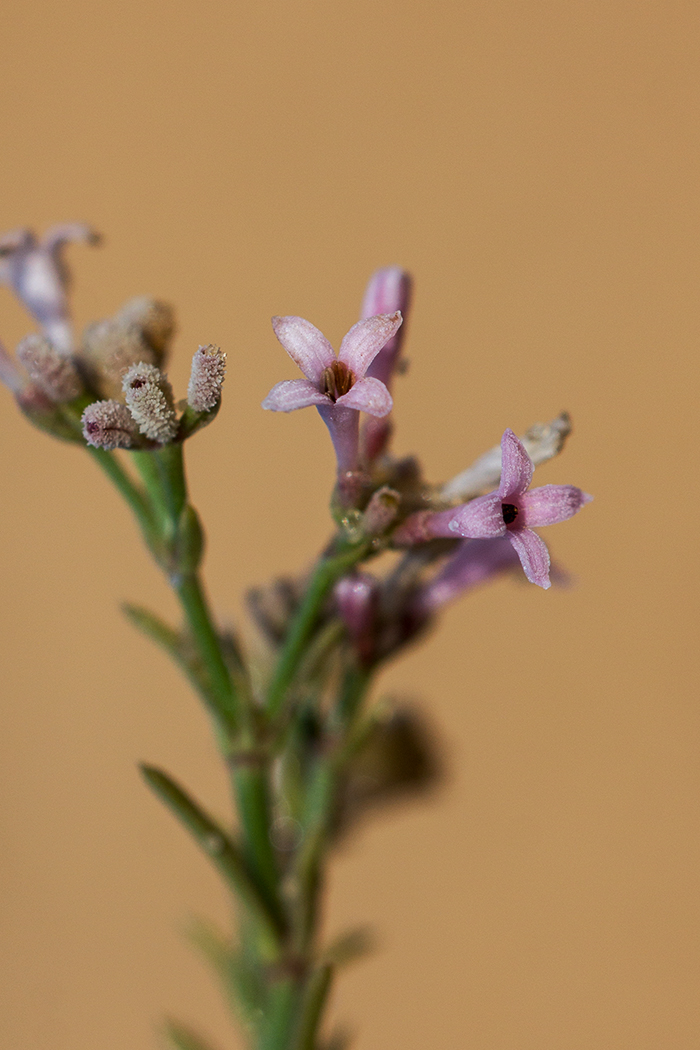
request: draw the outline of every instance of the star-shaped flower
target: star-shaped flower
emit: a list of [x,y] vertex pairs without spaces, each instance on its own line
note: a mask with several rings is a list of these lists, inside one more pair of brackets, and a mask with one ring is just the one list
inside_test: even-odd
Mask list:
[[309,322],[297,316],[276,317],[272,319],[273,328],[279,341],[307,378],[280,382],[270,392],[261,405],[264,409],[287,412],[314,405],[328,428],[336,452],[339,488],[342,502],[349,507],[356,498],[359,466],[359,413],[363,412],[376,417],[383,417],[391,411],[393,401],[386,386],[380,379],[366,375],[368,368],[387,342],[394,336],[403,321],[400,311],[390,314],[373,316],[356,323],[344,337],[337,357],[325,336]]
[[312,405],[329,408],[335,406],[362,411],[381,418],[392,410],[392,400],[385,383],[366,375],[369,366],[384,346],[395,334],[403,321],[399,311],[390,315],[379,315],[357,322],[343,338],[337,358],[330,343],[314,325],[298,316],[273,317],[272,324],[278,340],[307,378],[280,382],[270,392],[263,402],[264,409],[287,412]]
[[512,430],[506,429],[501,440],[502,467],[500,483],[497,490],[453,509],[435,513],[420,513],[406,521],[395,537],[399,543],[413,543],[439,537],[455,537],[493,539],[506,535],[517,554],[529,581],[547,590],[551,585],[549,577],[550,559],[546,544],[532,528],[556,523],[569,519],[593,498],[574,486],[548,485],[528,491],[534,470],[532,461]]

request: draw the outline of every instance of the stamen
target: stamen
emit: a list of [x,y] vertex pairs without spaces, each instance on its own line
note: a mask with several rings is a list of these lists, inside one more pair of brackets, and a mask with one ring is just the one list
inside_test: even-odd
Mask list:
[[504,523],[508,525],[512,524],[518,516],[519,510],[517,506],[509,503],[502,503],[502,514]]
[[323,392],[334,402],[340,397],[348,392],[353,386],[355,381],[355,377],[351,370],[341,361],[336,360],[323,371],[321,382]]

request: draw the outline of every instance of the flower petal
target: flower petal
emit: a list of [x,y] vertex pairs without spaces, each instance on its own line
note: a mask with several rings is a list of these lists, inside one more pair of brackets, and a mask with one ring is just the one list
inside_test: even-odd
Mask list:
[[507,536],[519,557],[526,576],[530,582],[547,590],[551,585],[549,577],[550,559],[548,549],[546,545],[539,535],[527,528],[515,530],[509,530]]
[[459,508],[454,512],[449,523],[449,530],[453,534],[467,538],[495,538],[503,535],[506,531],[506,527],[503,517],[501,501],[497,493],[491,493],[485,496],[479,497]]
[[348,392],[337,399],[336,404],[362,411],[376,417],[386,416],[391,410],[393,406],[393,400],[386,386],[380,380],[369,377],[365,377],[358,380]]
[[591,501],[592,497],[576,487],[565,485],[546,485],[527,492],[520,498],[520,509],[523,516],[523,524],[527,527],[550,525],[566,520],[578,512],[584,504]]
[[295,380],[283,381],[275,385],[262,403],[263,409],[287,412],[313,405],[331,404],[330,399],[324,394],[319,391],[315,384],[309,380]]
[[308,379],[318,384],[324,370],[334,362],[335,356],[331,345],[322,333],[313,325],[301,317],[292,316],[272,317],[272,326],[279,341],[292,359]]
[[364,376],[370,364],[389,339],[393,337],[402,323],[402,316],[399,310],[392,314],[382,314],[360,321],[354,325],[344,337],[338,354],[339,360],[346,364],[353,372],[358,380]]
[[515,496],[519,496],[527,490],[531,482],[534,468],[532,462],[523,445],[512,430],[508,428],[504,432],[501,442],[501,478],[498,493],[502,501],[506,501]]

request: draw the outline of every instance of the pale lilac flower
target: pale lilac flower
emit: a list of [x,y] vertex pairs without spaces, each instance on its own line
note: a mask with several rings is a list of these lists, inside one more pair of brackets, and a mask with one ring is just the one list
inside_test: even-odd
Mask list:
[[382,418],[392,409],[392,398],[385,384],[378,379],[367,375],[368,368],[383,347],[396,333],[403,320],[399,311],[389,315],[379,315],[357,322],[344,337],[337,357],[325,336],[309,322],[297,316],[276,317],[272,319],[273,328],[279,341],[307,378],[280,382],[270,392],[262,404],[264,409],[287,412],[315,405],[329,430],[337,456],[339,476],[357,471],[359,466],[359,411]]
[[496,491],[477,498],[457,508],[435,513],[421,512],[408,519],[395,535],[397,543],[412,544],[439,537],[453,537],[495,539],[505,535],[517,553],[527,577],[531,582],[546,589],[551,585],[549,575],[550,559],[546,544],[531,528],[561,522],[572,516],[593,498],[574,486],[547,485],[528,492],[534,467],[525,449],[512,430],[506,429],[501,440],[502,465],[500,486]]
[[61,354],[68,355],[73,351],[73,334],[70,322],[67,294],[69,286],[69,274],[63,259],[63,247],[69,242],[78,240],[96,244],[99,238],[91,228],[82,224],[60,224],[49,229],[40,241],[29,229],[15,230],[0,237],[0,283],[10,286],[19,299],[41,326],[45,336]]

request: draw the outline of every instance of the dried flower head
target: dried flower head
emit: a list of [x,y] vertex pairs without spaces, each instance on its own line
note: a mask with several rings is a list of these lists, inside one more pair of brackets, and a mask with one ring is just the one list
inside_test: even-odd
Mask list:
[[190,378],[188,388],[188,405],[197,412],[208,412],[215,408],[221,398],[221,388],[225,377],[226,355],[218,346],[210,345],[200,346],[193,356]]
[[162,445],[170,441],[176,436],[178,426],[174,405],[172,389],[165,375],[152,364],[141,362],[131,366],[123,377],[122,386],[127,406],[141,433]]
[[17,347],[17,357],[24,366],[36,386],[53,402],[60,403],[73,400],[82,392],[83,386],[77,370],[71,359],[61,355],[47,339],[39,335],[28,335]]
[[86,408],[82,416],[83,435],[89,445],[107,450],[132,447],[137,437],[137,428],[129,410],[124,404],[115,400],[104,400],[93,403]]

